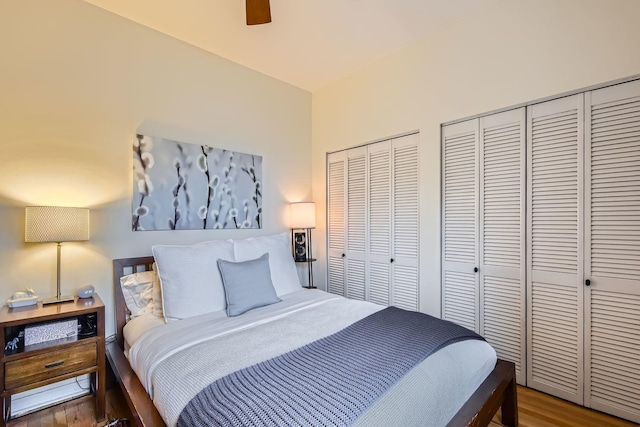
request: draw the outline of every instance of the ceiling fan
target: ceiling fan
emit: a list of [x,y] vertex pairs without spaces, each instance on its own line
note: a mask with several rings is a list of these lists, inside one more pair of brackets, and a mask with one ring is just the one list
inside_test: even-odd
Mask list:
[[256,25],[263,24],[271,22],[271,18],[270,5],[269,0],[246,0],[246,19],[247,25]]

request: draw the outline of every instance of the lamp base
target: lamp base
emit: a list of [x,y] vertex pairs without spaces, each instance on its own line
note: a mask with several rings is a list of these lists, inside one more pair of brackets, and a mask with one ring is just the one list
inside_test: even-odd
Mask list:
[[44,305],[61,303],[68,302],[73,302],[75,298],[71,295],[63,295],[59,297],[54,297],[43,299],[42,304]]

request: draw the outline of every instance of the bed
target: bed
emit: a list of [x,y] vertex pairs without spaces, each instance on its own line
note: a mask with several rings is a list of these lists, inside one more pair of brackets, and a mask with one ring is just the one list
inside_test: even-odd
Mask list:
[[[315,290],[302,290],[283,296],[281,303],[257,309],[237,318],[229,318],[218,312],[164,325],[148,315],[135,319],[125,328],[128,313],[119,278],[133,272],[150,270],[154,260],[153,256],[113,260],[116,309],[117,339],[107,347],[107,357],[122,390],[137,425],[144,426],[175,425],[176,413],[193,394],[185,396],[181,388],[193,383],[196,392],[212,378],[218,378],[237,368],[255,363],[328,334],[353,320],[349,316],[317,326],[313,324],[312,319],[336,317],[330,314],[336,305],[341,312],[361,312],[360,317],[378,310],[367,303],[357,303],[352,310],[351,301]],[[411,425],[487,426],[498,409],[502,409],[502,422],[508,426],[516,426],[518,421],[514,364],[500,360],[488,368],[468,357],[482,347],[473,348],[469,342],[464,341],[449,346],[435,353],[394,386],[356,421],[355,426]],[[469,377],[478,376],[465,385],[470,391],[461,391],[447,383],[428,365],[445,366],[448,359],[458,357],[456,371],[470,365]],[[278,342],[274,349],[267,345],[258,346],[263,353],[236,351],[239,355],[252,354],[242,361],[231,363],[226,359],[226,350],[214,354],[216,348],[236,348],[246,342],[256,342],[262,336],[264,342]],[[217,370],[210,378],[205,375],[177,376],[172,379],[170,373],[182,364],[192,365],[199,362],[204,366],[192,366],[196,371],[210,365],[215,366]],[[199,337],[200,324],[217,324],[210,338]],[[462,401],[460,396],[452,397],[454,408],[443,408],[450,393],[466,393]],[[292,328],[286,335],[297,338],[283,340],[274,339],[282,328]],[[194,340],[202,341],[193,345],[196,350],[174,352],[170,349],[181,349]],[[202,362],[203,358],[190,354],[195,351],[209,355],[215,362]],[[154,348],[153,352],[145,353],[144,348]],[[160,362],[152,359],[162,353]],[[171,342],[168,348],[157,347]],[[433,421],[442,417],[448,421]],[[421,422],[422,416],[431,421]],[[283,321],[285,317],[296,321]],[[434,389],[433,384],[442,384]]]

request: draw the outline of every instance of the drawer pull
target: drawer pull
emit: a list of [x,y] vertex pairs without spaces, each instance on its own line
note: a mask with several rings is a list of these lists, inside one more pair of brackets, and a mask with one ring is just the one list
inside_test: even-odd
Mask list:
[[57,361],[59,362],[55,362],[45,365],[45,368],[51,368],[59,366],[64,364],[64,361]]

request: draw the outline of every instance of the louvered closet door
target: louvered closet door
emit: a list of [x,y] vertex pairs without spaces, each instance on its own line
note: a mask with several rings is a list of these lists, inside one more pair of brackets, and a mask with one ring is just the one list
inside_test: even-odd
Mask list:
[[585,405],[640,423],[640,80],[595,91],[586,95],[586,189],[585,211],[586,225],[585,260],[585,278],[590,280],[591,285],[585,288],[586,308],[586,384]]
[[540,390],[577,403],[583,403],[583,323],[582,244],[583,228],[581,212],[583,201],[582,188],[583,114],[584,98],[581,94],[528,107],[527,119],[528,155],[528,269],[527,281],[528,303],[528,341],[527,386]]
[[346,198],[346,184],[345,173],[346,169],[345,164],[346,154],[343,150],[342,152],[332,153],[327,156],[327,172],[328,210],[327,214],[328,228],[328,292],[340,295],[345,295],[345,248],[346,206],[345,202]]
[[479,331],[479,310],[478,274],[473,271],[478,266],[479,260],[477,256],[478,240],[478,167],[478,119],[444,126],[442,130],[443,146],[442,173],[443,190],[442,199],[442,282],[442,317],[473,330]]
[[419,134],[414,134],[392,140],[393,156],[392,170],[393,178],[393,203],[392,242],[393,250],[390,262],[392,270],[392,287],[391,304],[400,308],[417,311],[419,307],[418,276],[419,226],[418,155],[418,146]]
[[526,384],[526,249],[525,245],[526,225],[525,191],[526,179],[526,152],[525,137],[526,133],[525,108],[513,110],[480,118],[480,300],[480,332],[496,351],[499,358],[515,363],[517,383]]
[[368,145],[369,177],[368,183],[369,203],[368,214],[369,218],[368,225],[369,230],[368,235],[368,300],[385,306],[390,304],[390,289],[391,227],[391,140]]
[[346,297],[353,299],[366,300],[366,267],[365,262],[367,223],[367,153],[367,147],[361,147],[348,150],[346,154],[347,158],[347,192],[346,196],[347,206],[347,224],[346,229],[347,233],[346,246]]

